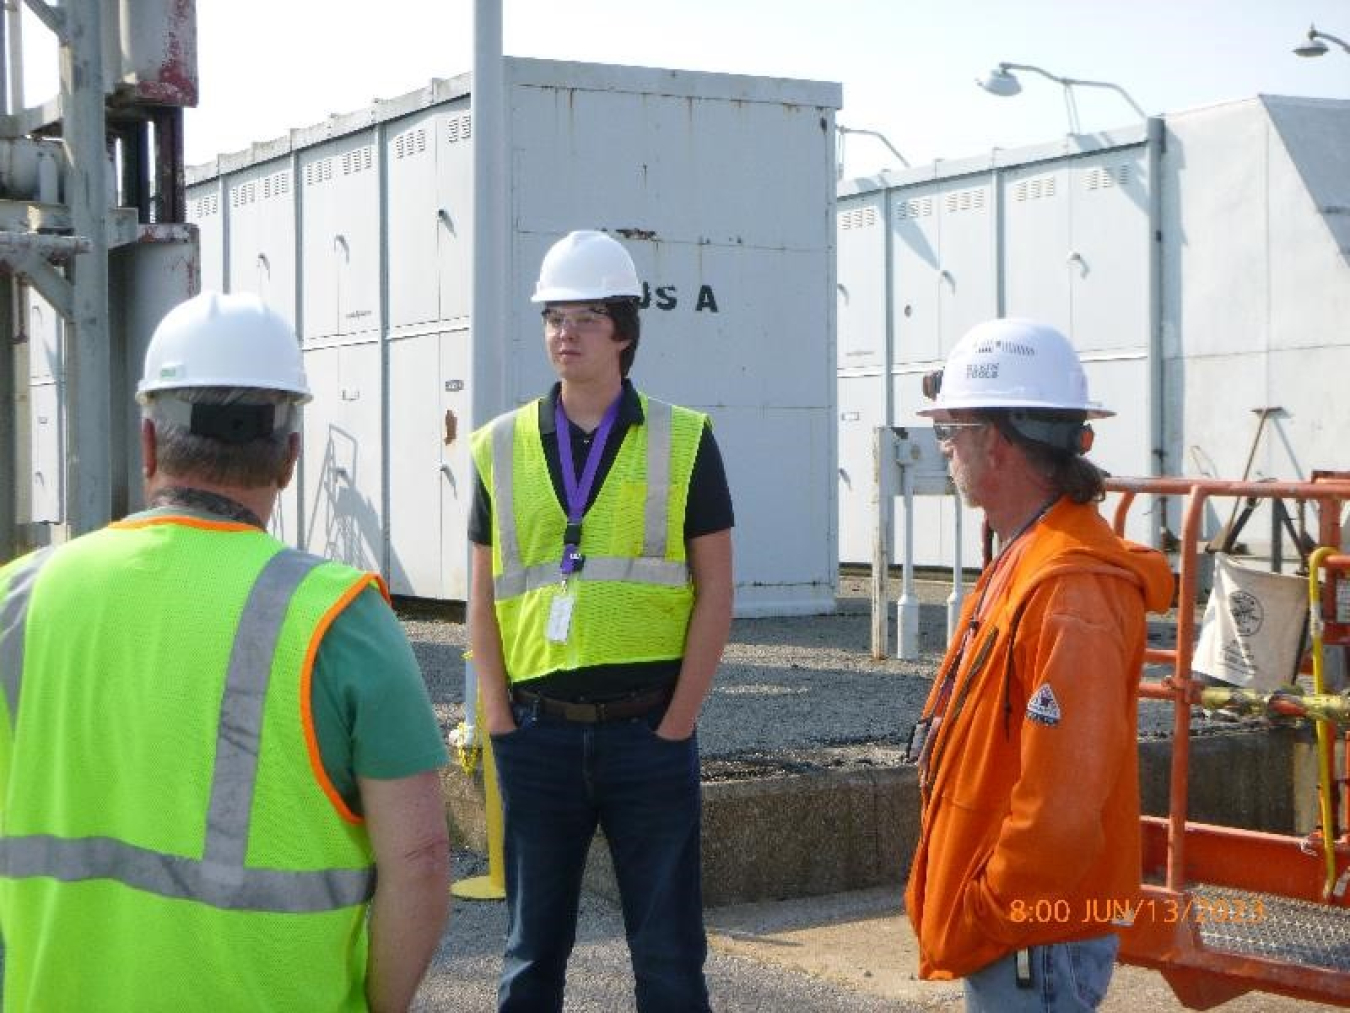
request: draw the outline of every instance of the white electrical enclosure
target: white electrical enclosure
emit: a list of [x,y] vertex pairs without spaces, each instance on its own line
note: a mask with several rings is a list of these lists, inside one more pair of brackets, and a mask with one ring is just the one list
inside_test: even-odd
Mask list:
[[[1350,308],[1350,102],[1260,97],[1171,115],[1111,132],[844,182],[838,190],[840,557],[850,563],[870,560],[871,504],[858,471],[867,466],[872,426],[919,424],[921,374],[940,367],[955,341],[973,324],[993,316],[1029,316],[1054,324],[1069,336],[1083,360],[1093,398],[1119,414],[1097,422],[1092,459],[1113,474],[1241,477],[1263,407],[1284,409],[1269,419],[1250,472],[1252,478],[1307,479],[1314,470],[1346,468],[1335,377],[1350,369],[1344,326]],[[918,564],[951,566],[951,512],[932,500],[916,503]],[[1132,510],[1130,536],[1157,545],[1163,528],[1180,530],[1176,502]],[[1269,548],[1269,522],[1257,518],[1242,535],[1254,553]],[[979,516],[973,512],[965,529],[965,559],[978,560]]]
[[467,595],[467,520],[475,490],[467,435],[491,416],[544,394],[553,377],[544,354],[537,306],[529,302],[541,258],[549,245],[574,228],[602,228],[626,244],[644,283],[643,334],[632,377],[650,395],[696,408],[712,416],[734,498],[738,616],[803,614],[832,610],[837,572],[835,346],[834,114],[842,99],[838,84],[507,58],[504,131],[508,202],[505,340],[500,348],[476,349],[471,311],[473,232],[471,79],[464,75],[188,170],[190,220],[200,227],[203,287],[255,291],[297,323],[315,398],[307,410],[299,491],[281,510],[283,535],[301,546],[380,572],[396,594],[459,601]]

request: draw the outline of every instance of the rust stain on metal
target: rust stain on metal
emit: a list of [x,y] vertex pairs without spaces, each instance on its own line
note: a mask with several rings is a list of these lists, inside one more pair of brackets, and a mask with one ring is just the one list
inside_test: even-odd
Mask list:
[[137,96],[145,100],[168,105],[196,106],[199,98],[195,43],[196,29],[194,0],[175,0],[164,37],[164,58],[157,69],[153,78],[140,80],[134,89]]

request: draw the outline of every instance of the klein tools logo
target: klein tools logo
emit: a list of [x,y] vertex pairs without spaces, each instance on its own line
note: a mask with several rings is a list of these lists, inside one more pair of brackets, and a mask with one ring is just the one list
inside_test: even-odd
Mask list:
[[1264,610],[1260,600],[1247,591],[1237,590],[1228,595],[1228,608],[1240,636],[1248,637],[1255,635],[1262,627],[1264,620]]

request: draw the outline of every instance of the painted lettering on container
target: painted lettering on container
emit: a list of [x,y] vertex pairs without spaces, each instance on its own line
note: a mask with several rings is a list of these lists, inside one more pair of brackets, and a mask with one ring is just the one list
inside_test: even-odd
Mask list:
[[[642,283],[642,296],[638,306],[642,309],[654,308],[666,311],[675,309],[681,303],[677,286],[673,285],[653,286],[646,282]],[[699,286],[694,303],[694,312],[720,312],[712,285],[704,284]]]

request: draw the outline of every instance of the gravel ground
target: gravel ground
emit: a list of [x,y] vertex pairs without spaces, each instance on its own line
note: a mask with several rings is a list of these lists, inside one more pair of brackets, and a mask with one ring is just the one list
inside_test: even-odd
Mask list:
[[[841,578],[836,612],[832,615],[735,620],[724,659],[699,724],[704,779],[722,779],[856,764],[897,764],[911,728],[919,716],[945,645],[947,583],[915,582],[920,604],[918,661],[871,660],[870,580],[849,576]],[[463,719],[463,660],[467,632],[461,622],[416,617],[405,607],[405,626],[425,675],[438,716],[447,733]],[[1146,738],[1171,734],[1171,706],[1163,702],[1143,701],[1140,708],[1140,734]],[[1162,648],[1173,644],[1174,624],[1163,618],[1150,626],[1150,644]],[[1192,731],[1231,730],[1235,721],[1195,712]],[[892,604],[890,644],[897,644]],[[892,581],[891,602],[899,596],[898,581]]]

